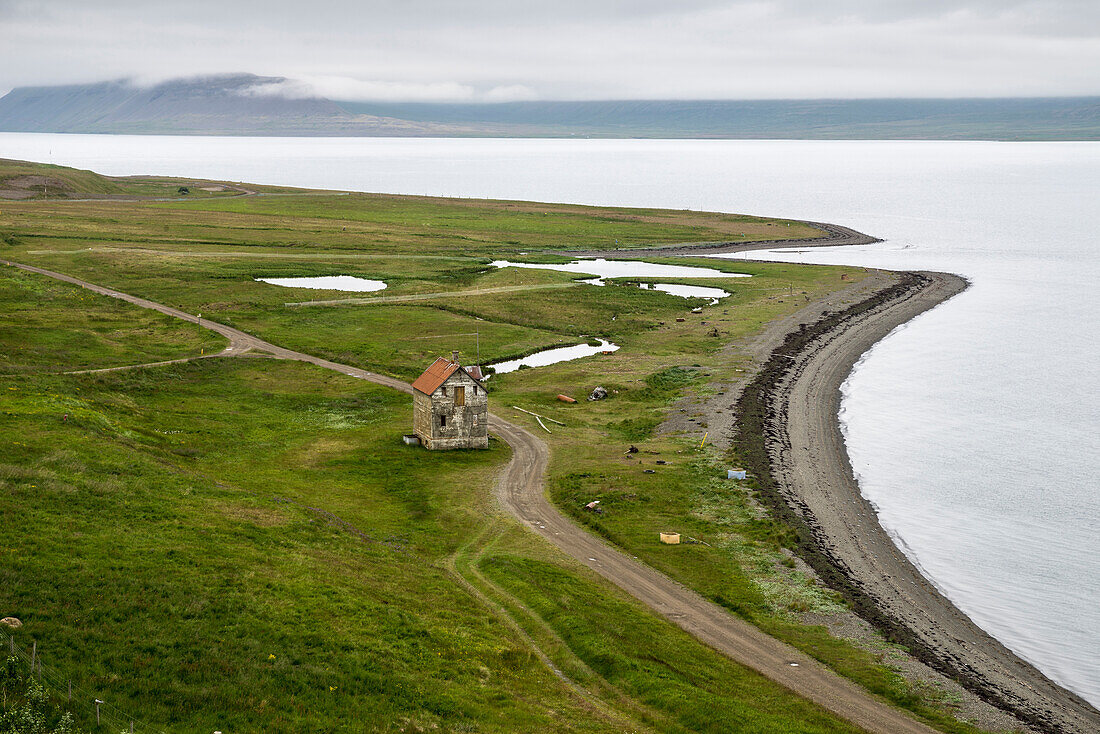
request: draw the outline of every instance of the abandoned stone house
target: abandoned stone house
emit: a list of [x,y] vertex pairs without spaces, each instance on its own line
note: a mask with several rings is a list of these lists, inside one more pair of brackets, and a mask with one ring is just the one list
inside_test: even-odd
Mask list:
[[414,399],[414,432],[422,444],[429,449],[488,448],[488,401],[480,366],[465,367],[459,363],[458,352],[453,352],[451,361],[440,357],[412,383]]

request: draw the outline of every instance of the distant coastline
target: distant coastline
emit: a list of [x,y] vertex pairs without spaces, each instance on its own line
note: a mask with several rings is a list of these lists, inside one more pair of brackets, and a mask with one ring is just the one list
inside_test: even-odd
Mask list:
[[146,87],[123,80],[60,86],[20,87],[0,98],[0,131],[101,134],[339,137],[456,137],[859,140],[974,140],[1029,141],[1100,140],[1100,97],[921,99],[709,100],[638,100],[536,101],[481,103],[367,102],[311,97],[287,97],[275,92],[286,78],[233,74],[172,80]]

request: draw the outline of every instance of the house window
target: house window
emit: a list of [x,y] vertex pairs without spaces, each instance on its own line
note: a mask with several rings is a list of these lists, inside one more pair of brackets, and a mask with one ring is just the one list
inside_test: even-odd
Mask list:
[[440,418],[440,428],[442,428],[446,427],[446,416],[441,415]]
[[477,385],[474,385],[472,388],[472,393],[473,395],[477,395],[477,391],[478,391]]
[[444,386],[440,389],[442,390],[442,395],[445,396],[447,395],[447,390],[446,386]]
[[454,387],[454,406],[465,406],[465,387]]

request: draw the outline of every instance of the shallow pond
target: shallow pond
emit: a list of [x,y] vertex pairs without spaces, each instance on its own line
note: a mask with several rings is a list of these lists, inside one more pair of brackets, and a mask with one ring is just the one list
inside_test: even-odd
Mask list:
[[620,347],[610,342],[601,339],[598,346],[584,344],[548,349],[519,359],[506,361],[490,365],[494,370],[496,374],[502,374],[518,370],[521,366],[538,367],[581,358],[604,352],[617,351]]
[[711,305],[717,304],[719,299],[727,297],[731,293],[718,288],[675,284],[657,283],[652,284],[642,283],[638,286],[643,289],[655,290],[686,298],[698,297],[711,299]]
[[748,274],[724,272],[716,269],[702,267],[660,264],[641,261],[623,260],[609,260],[601,258],[581,259],[562,264],[530,263],[521,263],[504,260],[493,261],[491,265],[499,268],[512,267],[552,270],[599,276],[595,279],[583,281],[596,285],[603,285],[603,279],[628,277],[647,278],[672,277],[681,278],[703,278],[752,277]]
[[335,290],[353,292],[370,292],[384,290],[387,286],[384,281],[366,279],[353,276],[340,275],[340,276],[299,277],[285,278],[256,278],[255,280],[279,286],[325,290]]
[[[698,278],[752,277],[741,273],[730,273],[704,267],[657,264],[641,261],[596,259],[580,259],[564,264],[519,263],[505,260],[494,261],[491,265],[499,268],[510,267],[553,270],[583,274],[592,274],[598,277],[582,280],[583,283],[599,286],[606,286],[606,278],[636,277],[643,278],[665,277]],[[711,305],[717,304],[719,299],[729,296],[728,292],[718,288],[662,283],[640,283],[639,288],[659,291],[686,298],[698,297],[711,299]]]

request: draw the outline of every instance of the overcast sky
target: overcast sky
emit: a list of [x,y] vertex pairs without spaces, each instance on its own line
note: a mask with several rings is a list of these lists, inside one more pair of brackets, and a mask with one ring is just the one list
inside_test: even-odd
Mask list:
[[314,92],[340,99],[471,100],[653,98],[783,98],[937,96],[1043,96],[1100,94],[1100,0],[761,0],[754,2],[699,0],[409,0],[0,0],[0,94],[15,86],[96,81],[128,76],[147,81],[199,74],[243,71],[294,78],[281,91],[293,94]]

